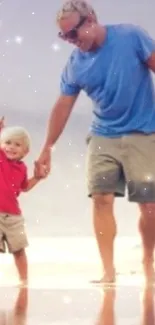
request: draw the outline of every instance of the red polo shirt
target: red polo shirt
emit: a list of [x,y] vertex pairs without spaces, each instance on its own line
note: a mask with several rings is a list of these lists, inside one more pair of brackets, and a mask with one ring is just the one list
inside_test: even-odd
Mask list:
[[0,149],[0,213],[6,213],[11,214],[18,215],[22,214],[19,206],[18,199],[17,199],[22,190],[27,187],[27,168],[25,164],[21,161],[17,161],[9,160],[2,149]]

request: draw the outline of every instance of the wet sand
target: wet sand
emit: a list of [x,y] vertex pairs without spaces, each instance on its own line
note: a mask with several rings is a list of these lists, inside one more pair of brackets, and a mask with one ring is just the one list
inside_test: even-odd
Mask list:
[[137,260],[137,266],[133,261],[133,255],[131,250],[132,259],[126,263],[122,259],[121,252],[119,266],[122,271],[123,275],[118,276],[116,288],[104,291],[102,287],[96,287],[91,284],[90,280],[100,277],[101,266],[93,240],[85,240],[82,246],[78,245],[79,240],[68,240],[65,242],[58,239],[50,239],[43,241],[32,241],[28,250],[29,266],[29,283],[28,288],[19,290],[17,273],[13,261],[12,256],[6,255],[1,255],[0,284],[0,325],[92,325],[154,325],[153,307],[154,301],[153,293],[151,289],[144,291],[143,275],[139,270],[137,274],[132,274],[132,267],[134,267],[137,271],[141,261]]
[[5,325],[85,325],[133,325],[137,324],[142,325],[154,325],[153,294],[151,289],[144,291],[137,287],[132,287],[128,288],[122,287],[116,289],[109,289],[103,292],[103,289],[64,289],[55,290],[49,289],[22,289],[18,291],[17,288],[1,287],[0,292],[0,299],[1,303],[0,310],[0,324]]

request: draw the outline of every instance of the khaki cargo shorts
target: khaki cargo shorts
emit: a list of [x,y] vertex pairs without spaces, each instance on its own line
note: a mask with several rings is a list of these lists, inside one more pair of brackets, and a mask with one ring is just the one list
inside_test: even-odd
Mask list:
[[23,216],[12,215],[4,213],[0,213],[0,252],[6,252],[6,247],[10,253],[14,253],[20,251],[20,250],[25,248],[28,246],[28,242],[25,229],[25,224]]
[[144,203],[155,202],[155,133],[148,135],[140,133],[134,133],[134,134],[117,138],[106,138],[102,136],[90,136],[87,140],[88,145],[87,160],[87,173],[88,193],[89,197],[96,193],[103,194],[113,193],[117,196],[123,197],[125,194],[126,186],[128,191],[128,199],[132,202]]

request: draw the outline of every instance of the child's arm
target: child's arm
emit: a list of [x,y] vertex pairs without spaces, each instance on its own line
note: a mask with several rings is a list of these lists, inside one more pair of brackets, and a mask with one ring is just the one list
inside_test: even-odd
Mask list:
[[26,184],[24,185],[23,192],[27,192],[29,191],[37,185],[41,180],[46,178],[48,175],[48,174],[45,169],[44,166],[42,166],[41,175],[40,177],[37,177],[35,172],[35,168],[34,171],[34,176],[26,181]]
[[24,186],[23,192],[28,192],[29,191],[38,184],[41,179],[37,179],[37,178],[33,176],[33,177],[27,180],[27,183],[25,188]]

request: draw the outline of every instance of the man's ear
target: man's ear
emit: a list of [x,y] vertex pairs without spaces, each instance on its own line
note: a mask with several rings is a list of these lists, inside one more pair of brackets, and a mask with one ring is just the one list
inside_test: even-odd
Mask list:
[[90,23],[94,23],[94,25],[97,21],[95,14],[90,12],[87,17],[87,21]]
[[93,23],[94,21],[94,19],[91,13],[90,13],[87,18],[88,23]]

